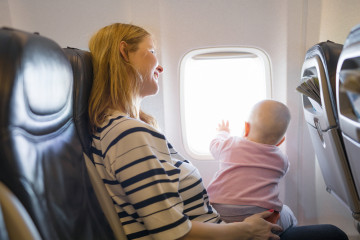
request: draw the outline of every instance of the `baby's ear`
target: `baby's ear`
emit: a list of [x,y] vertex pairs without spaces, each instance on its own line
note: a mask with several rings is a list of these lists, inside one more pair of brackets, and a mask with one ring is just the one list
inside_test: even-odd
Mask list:
[[285,140],[285,135],[280,141],[280,142],[276,144],[276,146],[280,146]]
[[250,124],[247,122],[245,122],[244,137],[247,137],[249,134],[250,128]]

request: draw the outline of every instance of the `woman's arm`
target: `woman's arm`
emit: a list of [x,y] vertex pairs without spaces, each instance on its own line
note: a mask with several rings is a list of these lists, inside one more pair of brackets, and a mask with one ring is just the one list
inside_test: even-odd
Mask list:
[[219,240],[217,239],[226,240],[261,240],[268,239],[279,240],[280,238],[279,236],[271,232],[271,230],[278,231],[282,231],[281,227],[275,224],[272,224],[263,219],[270,216],[273,212],[266,211],[252,216],[245,219],[244,222],[224,224],[216,224],[197,222],[193,221],[191,230],[184,236],[177,240],[212,240],[210,239]]

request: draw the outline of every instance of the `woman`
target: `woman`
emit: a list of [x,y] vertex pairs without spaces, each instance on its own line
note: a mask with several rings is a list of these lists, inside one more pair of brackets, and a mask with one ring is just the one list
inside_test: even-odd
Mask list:
[[89,103],[89,111],[90,121],[93,128],[93,154],[97,169],[112,199],[122,225],[126,234],[129,239],[242,239],[281,239],[271,231],[282,231],[278,225],[269,223],[263,219],[271,216],[271,211],[260,213],[252,216],[239,223],[223,224],[209,203],[207,194],[198,171],[193,165],[178,154],[165,137],[157,128],[155,119],[141,111],[140,105],[143,98],[158,93],[158,77],[164,69],[158,64],[153,40],[150,34],[138,26],[116,23],[100,29],[90,40],[89,45],[93,61],[94,80]]

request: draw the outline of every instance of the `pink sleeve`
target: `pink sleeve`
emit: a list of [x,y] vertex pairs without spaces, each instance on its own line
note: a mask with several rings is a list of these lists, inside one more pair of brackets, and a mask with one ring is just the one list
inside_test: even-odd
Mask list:
[[226,140],[230,138],[230,134],[228,132],[224,131],[220,131],[212,141],[211,140],[210,147],[210,151],[212,155],[215,159],[218,159],[221,152],[226,141]]
[[284,158],[285,160],[285,167],[286,165],[285,170],[285,174],[283,175],[287,174],[288,170],[289,172],[290,166],[290,160],[289,162],[288,158],[286,154]]

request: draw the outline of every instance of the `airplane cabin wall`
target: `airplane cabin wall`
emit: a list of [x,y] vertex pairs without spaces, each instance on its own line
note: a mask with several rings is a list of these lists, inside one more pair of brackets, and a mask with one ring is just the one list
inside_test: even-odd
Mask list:
[[180,124],[180,113],[179,72],[181,59],[188,52],[197,48],[228,46],[254,46],[262,49],[270,56],[272,71],[272,97],[287,104],[291,109],[292,120],[286,137],[287,141],[282,148],[288,154],[291,165],[290,170],[281,185],[281,199],[292,208],[301,224],[322,223],[333,223],[351,236],[357,236],[352,223],[351,213],[331,195],[326,192],[322,177],[315,160],[315,155],[304,120],[300,96],[295,90],[298,84],[306,50],[316,43],[329,39],[340,43],[344,41],[351,28],[360,22],[360,17],[356,11],[360,6],[359,0],[217,0],[187,0],[183,1],[169,0],[109,0],[105,1],[89,0],[69,0],[57,1],[35,0],[31,1],[13,0],[0,0],[0,26],[8,26],[32,32],[37,32],[56,41],[63,47],[69,46],[87,50],[87,41],[95,31],[104,26],[114,22],[136,23],[153,33],[158,47],[157,52],[160,64],[165,68],[160,80],[160,90],[157,96],[146,98],[143,105],[144,109],[156,117],[169,140],[177,150],[191,160],[199,169],[203,177],[204,183],[208,184],[219,165],[213,160],[196,160],[187,155],[182,144]]
[[0,22],[2,26],[10,26],[12,25],[11,22],[9,7],[8,2],[6,1],[0,0]]

